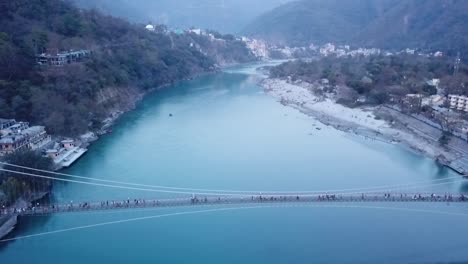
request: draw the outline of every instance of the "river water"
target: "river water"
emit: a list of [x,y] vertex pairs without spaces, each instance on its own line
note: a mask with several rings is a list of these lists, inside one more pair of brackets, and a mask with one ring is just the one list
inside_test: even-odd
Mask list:
[[[114,128],[114,133],[106,136],[90,147],[89,152],[76,164],[65,172],[96,178],[145,184],[222,190],[305,191],[346,189],[423,182],[419,190],[431,192],[464,192],[467,188],[455,173],[401,147],[352,136],[325,126],[291,108],[283,106],[267,95],[256,84],[259,77],[254,70],[257,65],[245,65],[224,72],[181,83],[148,96],[141,102],[136,110],[125,114]],[[433,204],[385,204],[369,208],[356,204],[352,207],[287,207],[247,209],[172,216],[68,231],[19,240],[0,246],[0,263],[262,263],[422,263],[444,261],[468,261],[468,217],[460,214],[468,213],[461,205]],[[23,218],[16,235],[21,236],[127,219],[200,210],[193,207],[147,211],[86,213]],[[55,188],[54,198],[60,202],[86,200],[91,201],[111,199],[174,197],[187,197],[191,194],[174,194],[124,190],[75,184],[58,184]],[[431,180],[450,179],[450,184],[430,186]]]

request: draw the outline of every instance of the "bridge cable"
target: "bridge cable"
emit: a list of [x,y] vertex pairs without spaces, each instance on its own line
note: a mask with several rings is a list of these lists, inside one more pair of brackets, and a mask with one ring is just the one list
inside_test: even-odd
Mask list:
[[[81,184],[102,187],[103,187],[132,190],[139,191],[144,191],[160,193],[185,194],[194,195],[194,194],[212,196],[226,196],[259,195],[259,193],[247,193],[243,194],[223,193],[199,192],[176,191],[168,190],[162,190],[132,187],[97,183],[66,179],[48,176],[16,171],[0,168],[0,171],[8,172],[23,175],[40,178]],[[373,191],[359,192],[336,192],[324,191],[321,193],[311,193],[303,194],[299,192],[295,193],[286,194],[282,194],[278,193],[277,195],[288,196],[295,196],[299,195],[304,196],[311,196],[319,194],[329,193],[338,194],[369,194],[376,193],[377,189]],[[413,189],[421,187],[426,187],[442,185],[454,183],[464,181],[465,180],[455,181],[438,183],[409,187],[405,187],[408,189]]]
[[400,188],[408,187],[408,186],[420,184],[428,182],[432,182],[447,181],[461,177],[456,176],[440,179],[431,180],[405,184],[387,185],[378,186],[361,188],[353,188],[333,190],[300,191],[251,191],[229,190],[203,189],[175,187],[156,185],[149,185],[125,182],[100,179],[98,179],[69,174],[61,173],[45,170],[37,169],[29,167],[23,166],[2,162],[0,164],[25,169],[57,175],[80,179],[84,179],[92,181],[132,186],[153,188],[173,190],[193,191],[210,192],[228,193],[237,194],[235,193],[244,194],[286,194],[290,193],[297,194],[317,194],[329,192],[329,193],[338,192],[359,191],[374,190],[378,190],[382,189],[386,190]]
[[164,214],[120,220],[88,225],[64,229],[39,233],[0,240],[1,243],[49,235],[67,232],[111,225],[155,219],[175,216],[188,215],[203,214],[217,212],[246,210],[257,209],[280,208],[305,207],[316,208],[334,208],[357,209],[391,210],[418,213],[422,213],[457,216],[468,216],[468,214],[433,210],[391,207],[375,206],[351,206],[329,205],[314,206],[306,205],[300,206],[297,205],[293,206],[256,206],[244,207],[222,208],[204,210],[194,211],[187,211],[175,213]]

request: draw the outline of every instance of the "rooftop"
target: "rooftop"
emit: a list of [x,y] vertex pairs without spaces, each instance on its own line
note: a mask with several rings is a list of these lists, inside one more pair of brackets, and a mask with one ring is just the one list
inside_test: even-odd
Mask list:
[[13,136],[8,136],[1,138],[0,139],[0,143],[3,144],[11,144],[19,141],[25,138],[23,137],[25,136],[20,135],[17,135]]
[[22,134],[35,134],[43,132],[45,129],[45,127],[43,126],[33,126],[31,127],[30,127],[22,131]]

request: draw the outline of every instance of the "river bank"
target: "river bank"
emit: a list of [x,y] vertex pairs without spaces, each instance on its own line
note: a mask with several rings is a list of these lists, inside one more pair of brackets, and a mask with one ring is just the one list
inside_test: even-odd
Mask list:
[[405,116],[404,114],[385,106],[370,106],[355,108],[350,108],[337,103],[332,99],[326,96],[317,96],[309,84],[302,82],[293,84],[281,79],[270,79],[266,78],[260,82],[266,93],[276,98],[282,105],[293,107],[306,114],[315,118],[322,123],[333,127],[339,130],[372,139],[379,140],[394,144],[398,144],[411,149],[457,171],[460,175],[468,173],[468,158],[465,151],[468,151],[468,144],[457,138],[451,138],[450,142],[445,146],[441,146],[438,141],[439,137],[442,136],[442,131],[434,131],[435,129]]
[[[143,92],[138,92],[138,93],[130,91],[124,95],[125,99],[112,109],[109,109],[109,115],[103,122],[103,126],[98,131],[90,131],[79,137],[78,142],[80,148],[86,148],[99,141],[100,137],[106,135],[103,132],[109,129],[118,122],[119,119],[125,114],[135,109],[140,101],[150,94],[155,93],[162,90],[182,82],[193,80],[195,78],[217,73],[221,69],[215,69],[217,70],[194,74],[186,78],[149,89]],[[0,218],[0,239],[1,239],[9,235],[19,223],[20,219],[17,215],[12,215],[14,216]],[[48,192],[46,193],[42,193],[40,197],[36,199],[22,202],[22,206],[17,207],[26,207],[31,203],[44,197],[51,194]],[[56,166],[53,171],[60,171],[66,167]],[[78,162],[79,158],[74,161],[74,162]]]
[[[218,190],[292,191],[297,192],[363,188],[424,182],[445,179],[454,183],[442,186],[418,188],[421,193],[459,193],[463,188],[454,172],[436,166],[432,161],[393,145],[361,140],[325,126],[290,107],[284,107],[262,91],[259,86],[256,72],[244,70],[242,66],[237,70],[246,74],[221,73],[200,78],[146,96],[135,110],[123,115],[113,127],[114,132],[94,143],[86,155],[65,173],[104,180],[163,186]],[[180,216],[181,208],[141,211],[64,214],[58,214],[48,217],[20,217],[19,225],[11,236],[26,236],[83,226],[162,214],[176,213],[175,217],[119,224],[52,234],[4,244],[0,249],[0,259],[5,263],[66,263],[70,264],[93,263],[254,263],[306,263],[312,259],[322,262],[344,263],[352,261],[362,263],[381,263],[383,258],[404,263],[446,259],[446,254],[453,261],[466,260],[467,253],[458,245],[467,245],[468,238],[462,235],[465,228],[464,222],[458,217],[401,212],[355,208],[350,208],[274,208],[232,213],[211,213],[204,215]],[[154,199],[191,197],[192,193],[171,195],[68,183],[54,185],[54,199],[57,203],[114,200],[133,198]],[[464,207],[444,203],[430,204],[398,204],[390,206],[463,213]],[[350,249],[348,241],[360,237],[360,242]],[[238,248],[244,241],[251,241],[249,248]],[[387,241],[393,241],[394,250],[388,251]],[[108,242],[116,233],[122,238]],[[426,259],[413,259],[415,252]],[[413,243],[418,234],[423,234],[418,243]],[[336,248],[347,250],[337,255]],[[362,252],[371,252],[364,259]],[[191,212],[197,208],[186,208]],[[331,260],[323,255],[336,258]]]

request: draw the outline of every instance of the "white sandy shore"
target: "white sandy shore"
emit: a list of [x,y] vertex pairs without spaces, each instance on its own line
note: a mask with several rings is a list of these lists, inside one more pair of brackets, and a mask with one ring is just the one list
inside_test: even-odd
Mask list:
[[338,104],[331,99],[323,99],[315,95],[310,89],[299,84],[292,84],[280,79],[265,79],[260,84],[265,90],[269,94],[278,99],[281,103],[295,108],[308,115],[312,116],[325,125],[330,125],[342,131],[350,132],[359,135],[385,141],[391,143],[399,143],[431,158],[436,159],[442,155],[447,163],[457,159],[455,154],[442,147],[434,141],[401,128],[394,127],[386,121],[376,119],[374,112],[377,109],[372,107],[358,108],[351,108]]

